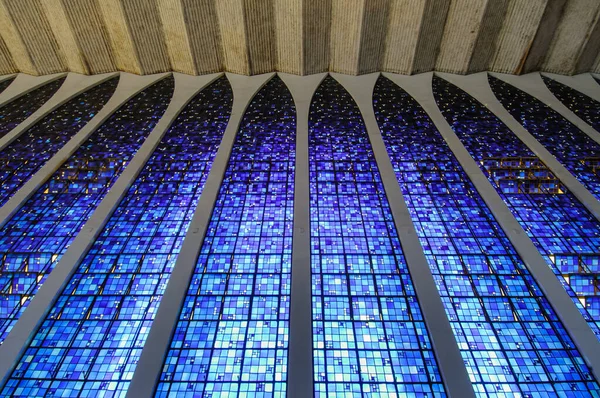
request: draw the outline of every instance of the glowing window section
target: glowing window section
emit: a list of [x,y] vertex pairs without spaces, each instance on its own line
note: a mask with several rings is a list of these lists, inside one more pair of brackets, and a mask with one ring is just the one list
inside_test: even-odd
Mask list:
[[20,135],[10,145],[0,152],[0,206],[4,205],[53,155],[61,149],[63,145],[91,120],[110,98],[116,89],[119,79],[114,78],[86,91],[55,110]]
[[14,81],[15,77],[10,77],[12,78],[9,78],[0,82],[0,93],[1,93]]
[[12,101],[0,108],[0,138],[4,136],[31,115],[53,96],[62,85],[66,77],[62,77],[33,90],[22,96]]
[[311,105],[309,120],[309,146],[311,213],[311,265],[312,271],[314,363],[315,393],[316,397],[356,396],[446,396],[430,341],[395,227],[365,126],[358,108],[348,92],[331,77],[327,77],[316,92]]
[[542,75],[542,78],[546,85],[555,96],[570,110],[597,130],[600,131],[600,103],[594,100],[588,96],[557,81]]
[[45,320],[18,365],[2,394],[20,394],[35,385],[46,383],[47,388],[38,390],[41,395],[60,396],[66,392],[72,395],[98,396],[104,393],[120,395],[126,392],[148,334],[157,309],[219,145],[231,111],[232,93],[228,81],[223,77],[201,92],[182,112],[168,131],[116,210]]
[[262,88],[251,102],[241,122],[212,216],[164,366],[155,396],[250,397],[285,396],[286,389],[289,323],[290,270],[291,263],[295,150],[295,109],[291,95],[281,80],[276,76]]
[[584,185],[596,198],[600,200],[600,145],[594,141],[578,128],[555,111],[540,101],[526,93],[496,78],[489,76],[489,83],[495,95],[512,116],[518,121]]
[[[597,250],[600,246],[600,224],[572,193],[558,181],[535,154],[490,111],[462,90],[442,79],[434,76],[433,89],[438,105],[448,122],[486,175],[563,284],[588,322],[600,321],[600,255]],[[550,185],[543,185],[536,191],[515,189],[517,183],[525,173],[523,163],[527,165],[533,173],[542,173],[534,177],[544,182],[551,181]],[[502,168],[498,165],[505,162],[515,167]],[[600,332],[597,327],[593,327],[599,338]],[[561,187],[557,192],[556,183]],[[507,178],[506,173],[514,174]],[[505,174],[499,179],[500,172]],[[514,159],[520,159],[519,165]]]
[[[38,290],[84,224],[134,155],[163,114],[172,95],[174,82],[172,78],[166,78],[143,91],[124,105],[95,132],[73,154],[0,230],[0,343],[2,343],[28,304],[30,299]],[[71,311],[83,311],[90,298],[78,296],[71,299],[68,305]]]
[[387,149],[440,293],[475,390],[479,397],[550,396],[596,397],[600,388],[554,311],[449,148],[427,115],[414,99],[386,78],[380,77],[375,90],[374,101],[376,115]]

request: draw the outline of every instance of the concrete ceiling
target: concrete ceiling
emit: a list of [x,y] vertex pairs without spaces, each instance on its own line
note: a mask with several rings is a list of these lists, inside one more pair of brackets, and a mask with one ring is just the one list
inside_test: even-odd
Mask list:
[[19,72],[40,75],[66,71],[93,74],[119,70],[139,74],[176,71],[194,75],[225,71],[241,74],[255,74],[278,71],[302,75],[330,71],[354,75],[378,71],[412,74],[434,70],[462,74],[486,70],[516,74],[539,70],[563,74],[600,72],[600,28],[599,23],[600,1],[596,0],[0,0],[0,74]]

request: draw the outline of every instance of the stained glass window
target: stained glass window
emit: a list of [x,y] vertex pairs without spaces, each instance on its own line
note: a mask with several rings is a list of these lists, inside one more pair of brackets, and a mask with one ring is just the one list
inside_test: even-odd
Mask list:
[[[2,343],[36,292],[65,252],[72,241],[154,127],[166,109],[173,92],[174,81],[171,76],[144,90],[124,105],[81,145],[0,230],[0,343]],[[71,299],[67,305],[69,311],[83,311],[91,297],[76,296]]]
[[[536,155],[490,111],[462,90],[440,78],[434,77],[433,88],[438,105],[447,120],[463,143],[544,257],[549,265],[558,276],[586,319],[600,322],[600,256],[600,223],[556,177]],[[600,339],[599,328],[594,328]]]
[[243,118],[237,135],[196,266],[162,372],[156,396],[229,396],[250,397],[285,396],[289,322],[290,271],[291,264],[295,149],[295,109],[291,95],[281,80],[276,76],[262,88],[251,102]]
[[386,146],[420,240],[435,279],[476,393],[479,397],[547,396],[570,396],[591,397],[597,395],[600,388],[548,301],[438,131],[422,108],[405,92],[386,78],[380,76],[375,90],[374,101],[376,115]]
[[4,136],[27,118],[37,110],[54,95],[63,84],[65,77],[62,77],[29,92],[13,100],[0,108],[0,138]]
[[540,101],[526,93],[496,78],[489,76],[490,85],[495,95],[512,116],[518,121],[584,185],[596,198],[600,200],[600,145],[594,141],[578,128],[555,111]]
[[600,131],[600,103],[594,100],[588,96],[576,90],[557,81],[542,75],[543,81],[553,94],[566,106],[579,117],[588,123],[598,131]]
[[0,93],[1,93],[14,81],[15,77],[11,77],[0,82]]
[[405,260],[364,123],[357,106],[347,91],[331,77],[327,77],[316,92],[311,105],[309,124],[310,195],[311,199],[311,263],[312,270],[314,363],[315,395],[319,397],[350,396],[445,396],[437,363]]
[[[59,395],[66,391],[84,396],[98,396],[104,393],[120,395],[127,389],[170,275],[228,121],[232,103],[232,91],[226,78],[222,77],[199,94],[182,112],[168,131],[69,282],[34,338],[2,394],[20,394],[37,383],[47,382],[47,389],[37,390],[44,395]],[[47,351],[48,346],[55,349],[51,352]]]
[[84,126],[89,122],[111,97],[120,79],[114,78],[82,93],[46,116],[26,131],[21,134],[7,147],[0,151],[0,206],[4,205],[16,191],[20,188],[71,138]]

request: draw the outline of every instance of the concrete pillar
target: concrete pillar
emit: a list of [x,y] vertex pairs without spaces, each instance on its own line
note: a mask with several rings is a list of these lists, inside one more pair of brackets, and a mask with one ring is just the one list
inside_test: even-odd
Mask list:
[[231,116],[208,177],[176,262],[147,339],[127,393],[127,397],[151,397],[160,378],[165,358],[170,346],[171,338],[179,319],[179,311],[185,299],[189,285],[212,213],[240,123],[248,105],[255,94],[274,74],[270,74],[251,77],[239,76],[228,74],[234,95],[234,101]]
[[600,342],[556,277],[524,230],[512,214],[509,209],[468,152],[445,119],[436,104],[431,85],[432,73],[428,73],[410,78],[397,75],[385,75],[410,94],[425,110],[452,151],[493,215],[506,234],[515,249],[538,284],[576,345],[597,380],[600,379]]
[[427,328],[438,363],[442,378],[449,396],[459,398],[475,397],[467,371],[444,307],[410,215],[402,194],[377,123],[373,106],[372,95],[379,73],[354,78],[337,74],[333,74],[336,80],[342,84],[355,100],[362,114],[392,213],[404,254]]

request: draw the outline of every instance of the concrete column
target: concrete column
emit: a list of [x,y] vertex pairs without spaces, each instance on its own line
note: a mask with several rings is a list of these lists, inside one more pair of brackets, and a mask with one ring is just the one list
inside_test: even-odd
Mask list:
[[26,131],[43,118],[56,109],[78,95],[99,84],[118,75],[113,73],[89,76],[73,73],[68,73],[66,78],[63,84],[53,96],[36,111],[20,124],[0,139],[0,150],[2,150],[21,134]]
[[233,90],[234,98],[231,116],[194,214],[184,240],[179,254],[147,339],[127,393],[127,397],[153,397],[156,386],[160,378],[165,358],[170,347],[171,338],[178,322],[180,311],[185,299],[189,285],[212,213],[227,166],[232,147],[242,118],[248,105],[255,94],[275,74],[268,74],[250,77],[227,74]]
[[19,360],[55,302],[102,230],[108,220],[158,145],[171,124],[195,94],[221,74],[193,77],[175,74],[175,91],[171,102],[164,115],[113,186],[89,219],[35,296],[6,339],[4,344],[0,348],[0,386],[4,383]]
[[[456,398],[475,397],[465,365],[430,269],[399,186],[392,164],[389,158],[377,123],[373,106],[372,95],[379,73],[356,77],[352,77],[336,74],[332,74],[336,80],[346,88],[358,105],[364,120],[395,223],[413,283],[434,350],[445,387],[449,397]],[[421,87],[425,87],[424,82],[421,82]]]
[[[436,73],[441,77],[463,90],[489,109],[493,113],[522,141],[528,146],[581,202],[594,216],[600,220],[600,202],[540,143],[516,120],[512,117],[495,96],[488,83],[487,72],[465,76],[460,76],[443,73]],[[600,85],[597,85],[599,93],[600,93]]]
[[33,76],[21,73],[20,73],[6,90],[0,93],[0,108],[15,99],[30,92],[43,85],[66,75],[66,73],[60,73],[42,76]]
[[600,380],[600,342],[539,252],[535,246],[481,170],[446,121],[436,104],[431,85],[432,73],[428,73],[417,76],[409,77],[387,74],[385,75],[401,87],[417,100],[430,117],[499,224],[533,276],[575,343],[586,363],[590,368],[596,379]]
[[547,105],[576,126],[594,140],[600,144],[600,132],[598,132],[572,112],[555,97],[547,87],[543,81],[539,72],[535,72],[520,76],[492,73],[491,75],[500,79],[533,96]]
[[16,74],[8,74],[0,76],[0,82],[2,82],[8,79],[16,76]]
[[600,102],[600,84],[598,84],[590,73],[583,73],[578,75],[572,76],[568,76],[551,73],[544,73],[542,74],[565,85],[588,96],[594,100]]
[[112,97],[107,103],[94,117],[90,122],[77,133],[18,191],[0,210],[0,228],[13,216],[27,199],[36,192],[57,169],[101,126],[103,122],[125,103],[134,96],[145,88],[161,79],[169,75],[167,74],[144,76],[138,76],[125,73],[121,73],[120,81]]
[[293,96],[296,109],[296,153],[294,199],[294,224],[292,258],[289,352],[288,359],[287,398],[300,398],[311,397],[314,393],[314,381],[312,325],[312,289],[311,268],[309,162],[308,154],[309,146],[309,129],[308,125],[310,105],[314,93],[326,75],[326,73],[305,77],[301,77],[285,74],[279,74]]

